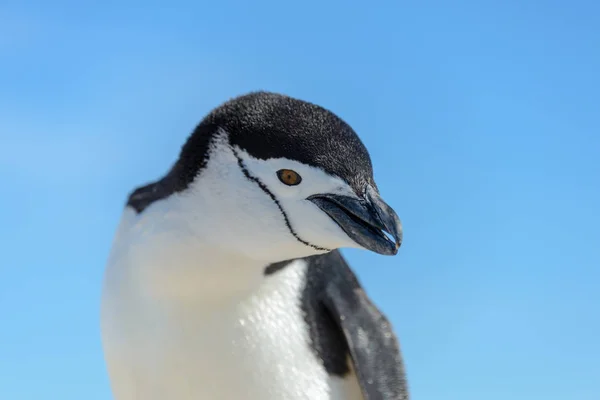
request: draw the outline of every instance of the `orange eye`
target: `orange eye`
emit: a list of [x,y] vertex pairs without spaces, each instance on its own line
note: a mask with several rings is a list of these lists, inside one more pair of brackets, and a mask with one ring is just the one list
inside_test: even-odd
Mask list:
[[278,178],[279,178],[281,182],[289,186],[294,186],[300,184],[302,180],[301,176],[299,174],[292,170],[286,169],[282,169],[278,171],[277,172]]

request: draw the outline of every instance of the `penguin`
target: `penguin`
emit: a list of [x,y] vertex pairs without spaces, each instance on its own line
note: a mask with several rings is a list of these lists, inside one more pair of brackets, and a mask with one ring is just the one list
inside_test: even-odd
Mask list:
[[370,155],[353,128],[331,111],[319,105],[279,93],[256,91],[229,99],[208,113],[197,125],[181,149],[178,159],[163,177],[132,191],[121,216],[106,265],[101,302],[101,338],[110,385],[115,400],[403,400],[409,398],[405,369],[398,340],[388,320],[371,300],[339,250],[343,248],[358,248],[389,256],[397,254],[402,241],[402,225],[395,211],[382,198],[374,179]]

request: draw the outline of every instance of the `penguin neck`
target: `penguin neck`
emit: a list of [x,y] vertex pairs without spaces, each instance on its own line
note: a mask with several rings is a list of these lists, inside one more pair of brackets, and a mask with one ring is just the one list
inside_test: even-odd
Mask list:
[[260,286],[265,278],[264,270],[270,264],[265,261],[253,259],[219,246],[201,236],[199,232],[186,230],[180,214],[167,212],[157,203],[140,214],[136,214],[131,208],[126,209],[122,224],[125,231],[119,239],[123,244],[112,256],[115,261],[111,264],[125,264],[123,270],[127,271],[123,281],[130,279],[141,294],[157,299],[190,302],[211,306],[217,303],[235,302],[252,295]]

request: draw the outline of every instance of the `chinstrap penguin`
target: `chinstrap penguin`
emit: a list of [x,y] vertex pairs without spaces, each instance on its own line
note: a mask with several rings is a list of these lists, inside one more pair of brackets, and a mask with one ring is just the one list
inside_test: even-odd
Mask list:
[[298,99],[270,92],[255,92],[229,100],[209,113],[199,124],[183,146],[177,161],[162,179],[132,191],[120,221],[107,264],[102,299],[101,321],[103,348],[115,400],[399,400],[409,398],[400,348],[388,320],[372,303],[337,249],[347,247],[362,248],[386,255],[396,255],[403,236],[399,217],[382,199],[374,181],[370,156],[358,136],[349,125],[327,109]]

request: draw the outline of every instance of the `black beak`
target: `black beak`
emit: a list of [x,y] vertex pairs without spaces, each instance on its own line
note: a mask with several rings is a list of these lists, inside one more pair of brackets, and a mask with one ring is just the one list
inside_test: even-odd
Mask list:
[[[307,198],[314,203],[331,217],[344,231],[354,241],[366,249],[385,255],[396,255],[402,241],[402,228],[400,220],[394,210],[384,202],[375,190],[369,186],[365,193],[364,198],[356,198],[332,194],[317,194]],[[393,237],[393,241],[385,234],[387,233]]]

